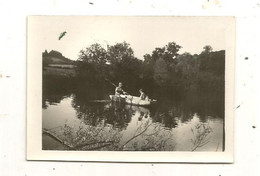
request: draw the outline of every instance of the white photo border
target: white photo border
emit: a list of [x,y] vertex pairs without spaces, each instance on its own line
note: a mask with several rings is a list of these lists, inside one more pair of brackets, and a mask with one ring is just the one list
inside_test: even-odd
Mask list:
[[[235,75],[234,77],[235,69],[235,17],[194,17],[198,20],[208,18],[214,20],[214,18],[223,18],[223,21],[227,24],[225,34],[227,46],[225,54],[225,133],[225,148],[224,152],[165,152],[159,151],[161,152],[119,151],[54,151],[42,150],[42,60],[38,58],[42,58],[42,51],[36,47],[41,44],[37,39],[37,34],[36,29],[37,23],[40,23],[40,18],[49,18],[52,16],[29,16],[27,19],[27,160],[44,160],[67,161],[115,162],[150,162],[157,163],[161,162],[192,163],[232,163],[234,160],[234,116]],[[173,17],[155,16],[151,18],[161,18],[162,20],[172,18],[187,18],[187,22],[190,17]],[[92,16],[73,16],[73,18],[88,18]],[[57,16],[60,18],[65,18],[69,16]],[[112,18],[123,18],[121,17],[111,17]],[[139,17],[128,17],[131,18],[141,18]],[[145,19],[146,17],[140,17]]]

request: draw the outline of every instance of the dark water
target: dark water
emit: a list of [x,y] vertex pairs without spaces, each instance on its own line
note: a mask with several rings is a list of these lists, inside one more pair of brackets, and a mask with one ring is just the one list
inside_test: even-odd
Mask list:
[[43,132],[42,145],[44,150],[105,150],[114,151],[118,150],[143,151],[224,151],[224,114],[223,105],[216,97],[218,96],[197,97],[193,94],[185,96],[185,98],[178,98],[178,100],[160,99],[156,105],[151,107],[142,107],[110,103],[108,95],[113,92],[113,88],[94,89],[89,86],[81,86],[83,90],[78,90],[74,83],[54,81],[56,83],[49,84],[43,83],[52,87],[47,86],[43,88],[43,103],[42,122]]

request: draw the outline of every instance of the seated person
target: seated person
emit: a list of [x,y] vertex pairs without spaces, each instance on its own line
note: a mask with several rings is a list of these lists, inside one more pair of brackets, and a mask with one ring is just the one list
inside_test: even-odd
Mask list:
[[116,87],[115,91],[115,95],[118,96],[123,95],[121,94],[126,94],[126,92],[124,92],[123,88],[122,90],[122,86],[123,86],[121,82],[119,82],[119,86],[117,87]]
[[142,89],[139,90],[140,94],[140,99],[143,100],[148,100],[149,99],[147,95],[146,95]]

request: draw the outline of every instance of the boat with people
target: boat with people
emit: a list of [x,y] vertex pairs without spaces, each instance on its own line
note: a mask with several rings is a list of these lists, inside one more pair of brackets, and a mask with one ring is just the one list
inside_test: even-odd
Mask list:
[[156,100],[147,99],[143,100],[139,97],[130,95],[126,95],[120,94],[122,95],[109,95],[109,96],[111,100],[111,101],[116,102],[128,104],[133,105],[144,106],[148,106],[156,103]]
[[115,85],[115,94],[113,95],[109,95],[110,98],[112,102],[116,102],[128,104],[133,105],[144,106],[148,106],[153,104],[156,103],[156,100],[150,99],[148,97],[141,88],[139,91],[140,93],[140,97],[134,96],[133,96],[129,94],[125,91],[123,90],[123,86],[122,82],[119,82],[118,86],[117,86],[109,80],[107,79],[105,80],[109,81],[114,87]]

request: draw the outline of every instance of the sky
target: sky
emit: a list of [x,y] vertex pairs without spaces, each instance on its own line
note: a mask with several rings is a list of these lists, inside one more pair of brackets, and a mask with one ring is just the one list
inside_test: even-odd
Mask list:
[[[61,52],[66,57],[73,60],[77,60],[80,50],[85,48],[95,43],[99,43],[106,49],[107,44],[112,45],[125,41],[130,44],[131,47],[134,51],[134,55],[141,60],[145,54],[151,54],[156,47],[163,47],[169,42],[174,42],[182,47],[179,53],[188,52],[192,54],[200,54],[205,45],[212,45],[213,51],[224,50],[228,47],[227,35],[228,35],[227,27],[232,19],[229,17],[129,17],[95,16],[31,16],[28,20],[28,34],[31,40],[27,42],[29,45],[33,45],[39,53],[54,50]],[[58,40],[59,35],[66,30],[67,34],[60,40]]]

